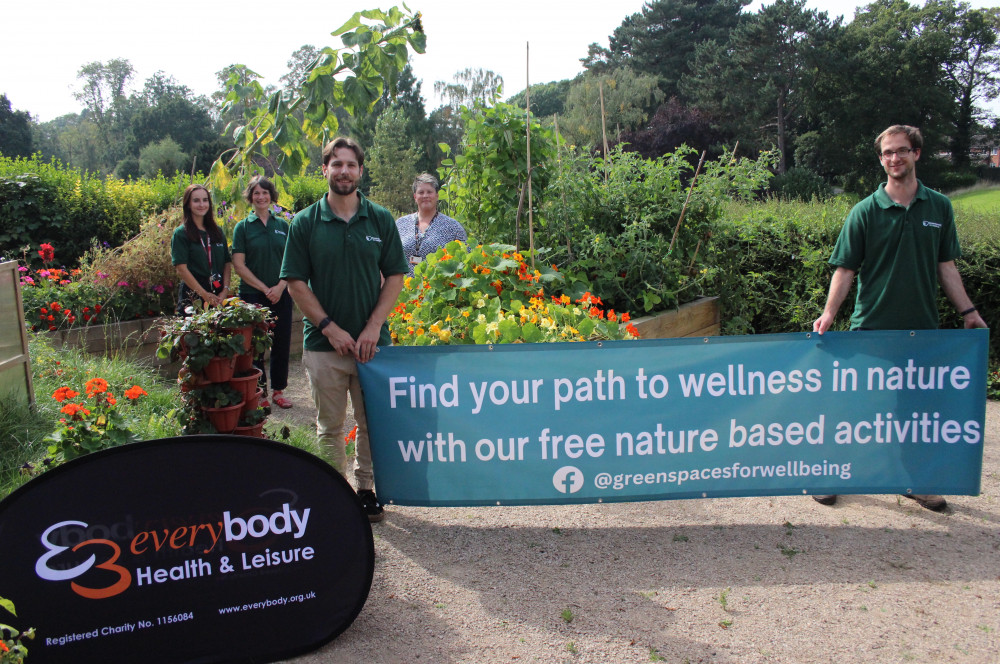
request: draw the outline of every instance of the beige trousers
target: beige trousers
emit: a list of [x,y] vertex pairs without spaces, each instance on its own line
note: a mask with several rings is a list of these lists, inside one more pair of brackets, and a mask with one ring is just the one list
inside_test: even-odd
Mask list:
[[303,350],[303,362],[308,375],[312,397],[317,408],[317,435],[321,447],[344,477],[350,481],[350,476],[346,452],[344,424],[346,418],[347,398],[349,393],[357,425],[355,483],[358,490],[374,489],[374,481],[367,423],[362,391],[357,372],[356,362],[353,356],[342,356],[334,351],[328,352]]

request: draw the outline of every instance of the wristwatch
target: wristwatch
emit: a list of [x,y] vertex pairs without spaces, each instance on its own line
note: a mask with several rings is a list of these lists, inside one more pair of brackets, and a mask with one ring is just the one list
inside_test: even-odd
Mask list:
[[321,320],[317,326],[317,329],[322,332],[326,326],[327,326],[333,321],[328,317],[326,317]]

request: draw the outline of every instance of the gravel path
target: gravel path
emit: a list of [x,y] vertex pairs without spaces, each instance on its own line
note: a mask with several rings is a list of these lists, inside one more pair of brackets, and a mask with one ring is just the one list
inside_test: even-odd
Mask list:
[[[319,651],[293,660],[301,664],[372,662],[583,662],[764,663],[1000,662],[1000,402],[988,403],[982,495],[951,498],[949,512],[937,515],[897,496],[844,496],[835,507],[824,507],[805,497],[744,498],[544,507],[421,508],[389,507],[385,521],[374,525],[376,564],[372,590],[361,615],[345,633]],[[315,418],[304,371],[294,358],[290,393],[296,406],[273,417],[309,424]]]

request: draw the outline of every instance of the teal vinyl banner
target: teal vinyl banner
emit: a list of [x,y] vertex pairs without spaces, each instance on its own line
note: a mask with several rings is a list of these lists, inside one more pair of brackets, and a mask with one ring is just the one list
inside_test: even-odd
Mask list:
[[746,336],[612,342],[385,348],[358,370],[365,396],[378,494],[385,502],[426,506],[556,504],[718,497],[805,494],[898,493],[968,495],[979,494],[986,403],[987,330],[923,330]]

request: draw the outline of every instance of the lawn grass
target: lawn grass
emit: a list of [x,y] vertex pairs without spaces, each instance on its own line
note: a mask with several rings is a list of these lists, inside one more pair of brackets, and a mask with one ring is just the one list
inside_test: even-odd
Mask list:
[[982,185],[951,194],[951,199],[956,209],[960,209],[980,212],[991,212],[1000,216],[1000,185],[985,186]]

